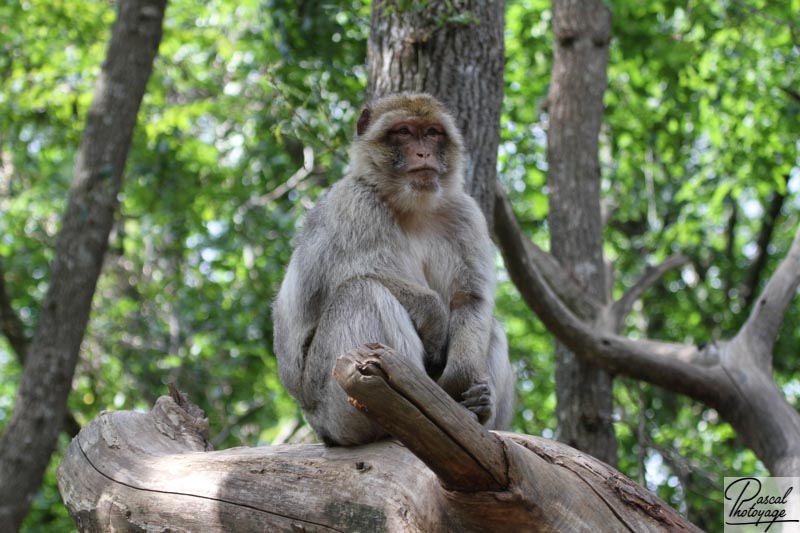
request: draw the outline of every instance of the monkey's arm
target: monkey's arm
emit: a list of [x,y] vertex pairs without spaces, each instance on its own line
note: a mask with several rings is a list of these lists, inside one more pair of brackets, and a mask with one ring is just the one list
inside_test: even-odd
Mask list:
[[476,414],[481,422],[486,422],[494,411],[497,394],[490,376],[491,343],[493,326],[494,288],[494,255],[485,220],[476,203],[466,194],[454,200],[452,205],[455,230],[450,238],[460,264],[450,284],[450,313],[448,329],[447,363],[439,384],[452,396]]
[[451,303],[451,314],[446,367],[438,382],[442,388],[465,407],[475,414],[479,422],[493,424],[497,419],[500,398],[504,394],[497,389],[498,380],[493,378],[491,369],[492,359],[498,357],[498,347],[493,345],[491,332],[493,323],[491,301],[472,294],[457,292]]
[[[489,378],[488,355],[492,324],[492,302],[478,293],[457,291],[451,302],[448,334],[447,361],[445,369],[439,383],[454,398],[467,400],[467,397],[461,398],[464,393],[478,385],[487,383]],[[475,394],[480,395],[476,389]]]
[[395,275],[380,273],[370,273],[364,277],[377,281],[389,290],[392,294],[407,311],[422,342],[425,349],[425,366],[428,373],[435,378],[439,376],[444,365],[444,355],[443,351],[447,336],[449,313],[440,296],[434,291],[420,284],[407,280]]

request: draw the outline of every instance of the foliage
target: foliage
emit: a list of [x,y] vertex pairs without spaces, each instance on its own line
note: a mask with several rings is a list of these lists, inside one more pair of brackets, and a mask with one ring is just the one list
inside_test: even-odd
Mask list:
[[[265,444],[283,439],[296,428],[301,413],[279,385],[272,352],[270,306],[290,251],[290,238],[306,210],[346,167],[345,151],[366,82],[364,68],[370,9],[364,0],[322,2],[277,0],[196,3],[174,0],[169,5],[160,55],[140,113],[118,218],[68,407],[83,424],[105,409],[148,409],[172,380],[207,411],[219,447]],[[614,213],[605,232],[606,254],[615,264],[615,296],[631,285],[642,268],[680,250],[694,261],[650,291],[628,320],[626,334],[689,342],[712,340],[734,333],[746,315],[749,278],[760,288],[786,251],[798,222],[800,178],[797,135],[800,118],[797,69],[800,3],[759,0],[613,2],[614,28],[601,155],[604,200]],[[114,14],[110,3],[29,1],[0,4],[0,256],[13,305],[31,336],[48,280],[48,265],[70,181],[73,162]],[[714,411],[645,384],[617,380],[616,399],[621,469],[636,480],[644,470],[646,484],[708,530],[719,529],[720,477],[764,470]],[[514,0],[507,3],[506,90],[499,169],[524,228],[538,244],[547,247],[546,98],[551,61],[550,6],[546,0]],[[554,436],[552,338],[525,306],[501,270],[497,301],[518,376],[516,430]],[[791,308],[775,351],[776,380],[799,407],[800,307]],[[52,467],[25,526],[30,531],[69,530],[71,524],[58,500]],[[10,416],[21,363],[0,336],[0,431]],[[756,244],[778,194],[783,205],[766,247]]]

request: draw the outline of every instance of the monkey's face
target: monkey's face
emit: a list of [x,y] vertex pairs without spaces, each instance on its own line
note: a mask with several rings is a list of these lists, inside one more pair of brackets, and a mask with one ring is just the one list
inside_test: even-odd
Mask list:
[[429,95],[405,93],[380,99],[362,112],[357,125],[357,135],[351,153],[351,162],[355,173],[367,179],[376,186],[386,201],[395,209],[404,212],[424,212],[436,207],[442,195],[461,189],[462,141],[451,117],[440,102]]
[[444,127],[438,122],[412,117],[408,117],[393,123],[389,126],[385,141],[391,150],[391,165],[395,179],[407,181],[408,187],[419,192],[435,192],[439,190],[441,177],[447,172],[446,148],[447,144],[447,135]]

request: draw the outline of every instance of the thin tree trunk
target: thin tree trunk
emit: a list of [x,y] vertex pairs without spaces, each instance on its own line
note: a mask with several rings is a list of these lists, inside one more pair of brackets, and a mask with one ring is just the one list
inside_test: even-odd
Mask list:
[[66,403],[80,348],[90,313],[92,298],[105,254],[122,183],[123,171],[138,111],[160,42],[166,0],[122,0],[119,5],[119,11],[87,121],[82,142],[76,158],[73,181],[51,269],[49,288],[41,309],[39,321],[24,368],[12,417],[0,443],[0,524],[12,531],[18,529],[26,514],[55,447],[66,409]]
[[[554,60],[548,102],[549,121],[548,138],[548,154],[549,222],[553,255],[596,300],[603,302],[607,295],[602,252],[602,224],[599,198],[600,176],[598,153],[598,138],[602,117],[611,22],[610,12],[600,0],[553,0]],[[584,451],[612,465],[616,464],[616,441],[612,419],[612,378],[607,372],[581,360],[559,343],[556,349],[556,376],[558,432],[559,440]],[[582,317],[591,320],[598,317]]]
[[504,1],[468,0],[456,3],[444,2],[430,2],[422,9],[400,7],[405,3],[392,0],[375,0],[373,4],[367,62],[369,75],[367,93],[369,99],[395,92],[408,91],[428,92],[441,100],[451,112],[464,137],[466,150],[465,188],[478,202],[492,230],[497,149],[499,142],[499,124],[503,92],[504,56]]

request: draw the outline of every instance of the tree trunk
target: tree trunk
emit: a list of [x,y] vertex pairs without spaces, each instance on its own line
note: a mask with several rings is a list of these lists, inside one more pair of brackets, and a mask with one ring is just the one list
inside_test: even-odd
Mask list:
[[457,3],[445,2],[427,2],[424,6],[400,7],[407,3],[394,0],[374,0],[372,10],[371,29],[368,47],[368,99],[403,91],[426,91],[442,101],[454,116],[457,125],[464,136],[466,161],[465,170],[465,189],[477,200],[492,231],[497,151],[499,140],[499,124],[503,93],[504,57],[504,1],[465,0]]
[[166,0],[126,0],[121,2],[108,49],[75,164],[73,181],[51,268],[49,288],[40,312],[40,317],[23,372],[12,417],[0,443],[0,524],[15,531],[23,520],[49,461],[66,411],[66,403],[91,307],[92,298],[101,268],[121,188],[123,171],[137,114],[160,42]]
[[368,345],[339,358],[333,373],[355,404],[401,442],[386,440],[365,446],[330,448],[319,445],[295,445],[207,452],[208,423],[201,412],[177,393],[160,399],[151,413],[118,412],[101,414],[73,440],[58,470],[59,487],[70,513],[81,531],[178,530],[212,532],[243,531],[416,531],[434,532],[535,531],[700,531],[663,502],[606,465],[559,443],[525,435],[489,432],[421,370],[408,363],[405,357],[379,345]]
[[[602,117],[611,26],[610,12],[600,0],[553,0],[554,61],[548,99],[549,126],[547,155],[548,159],[549,224],[553,256],[561,263],[596,301],[605,302],[607,293],[602,252],[602,225],[599,200],[600,174],[598,154],[598,138]],[[559,342],[556,348],[556,376],[558,439],[615,466],[617,445],[612,420],[613,401],[611,376],[605,371],[579,359]],[[581,317],[593,321],[596,316]]]

